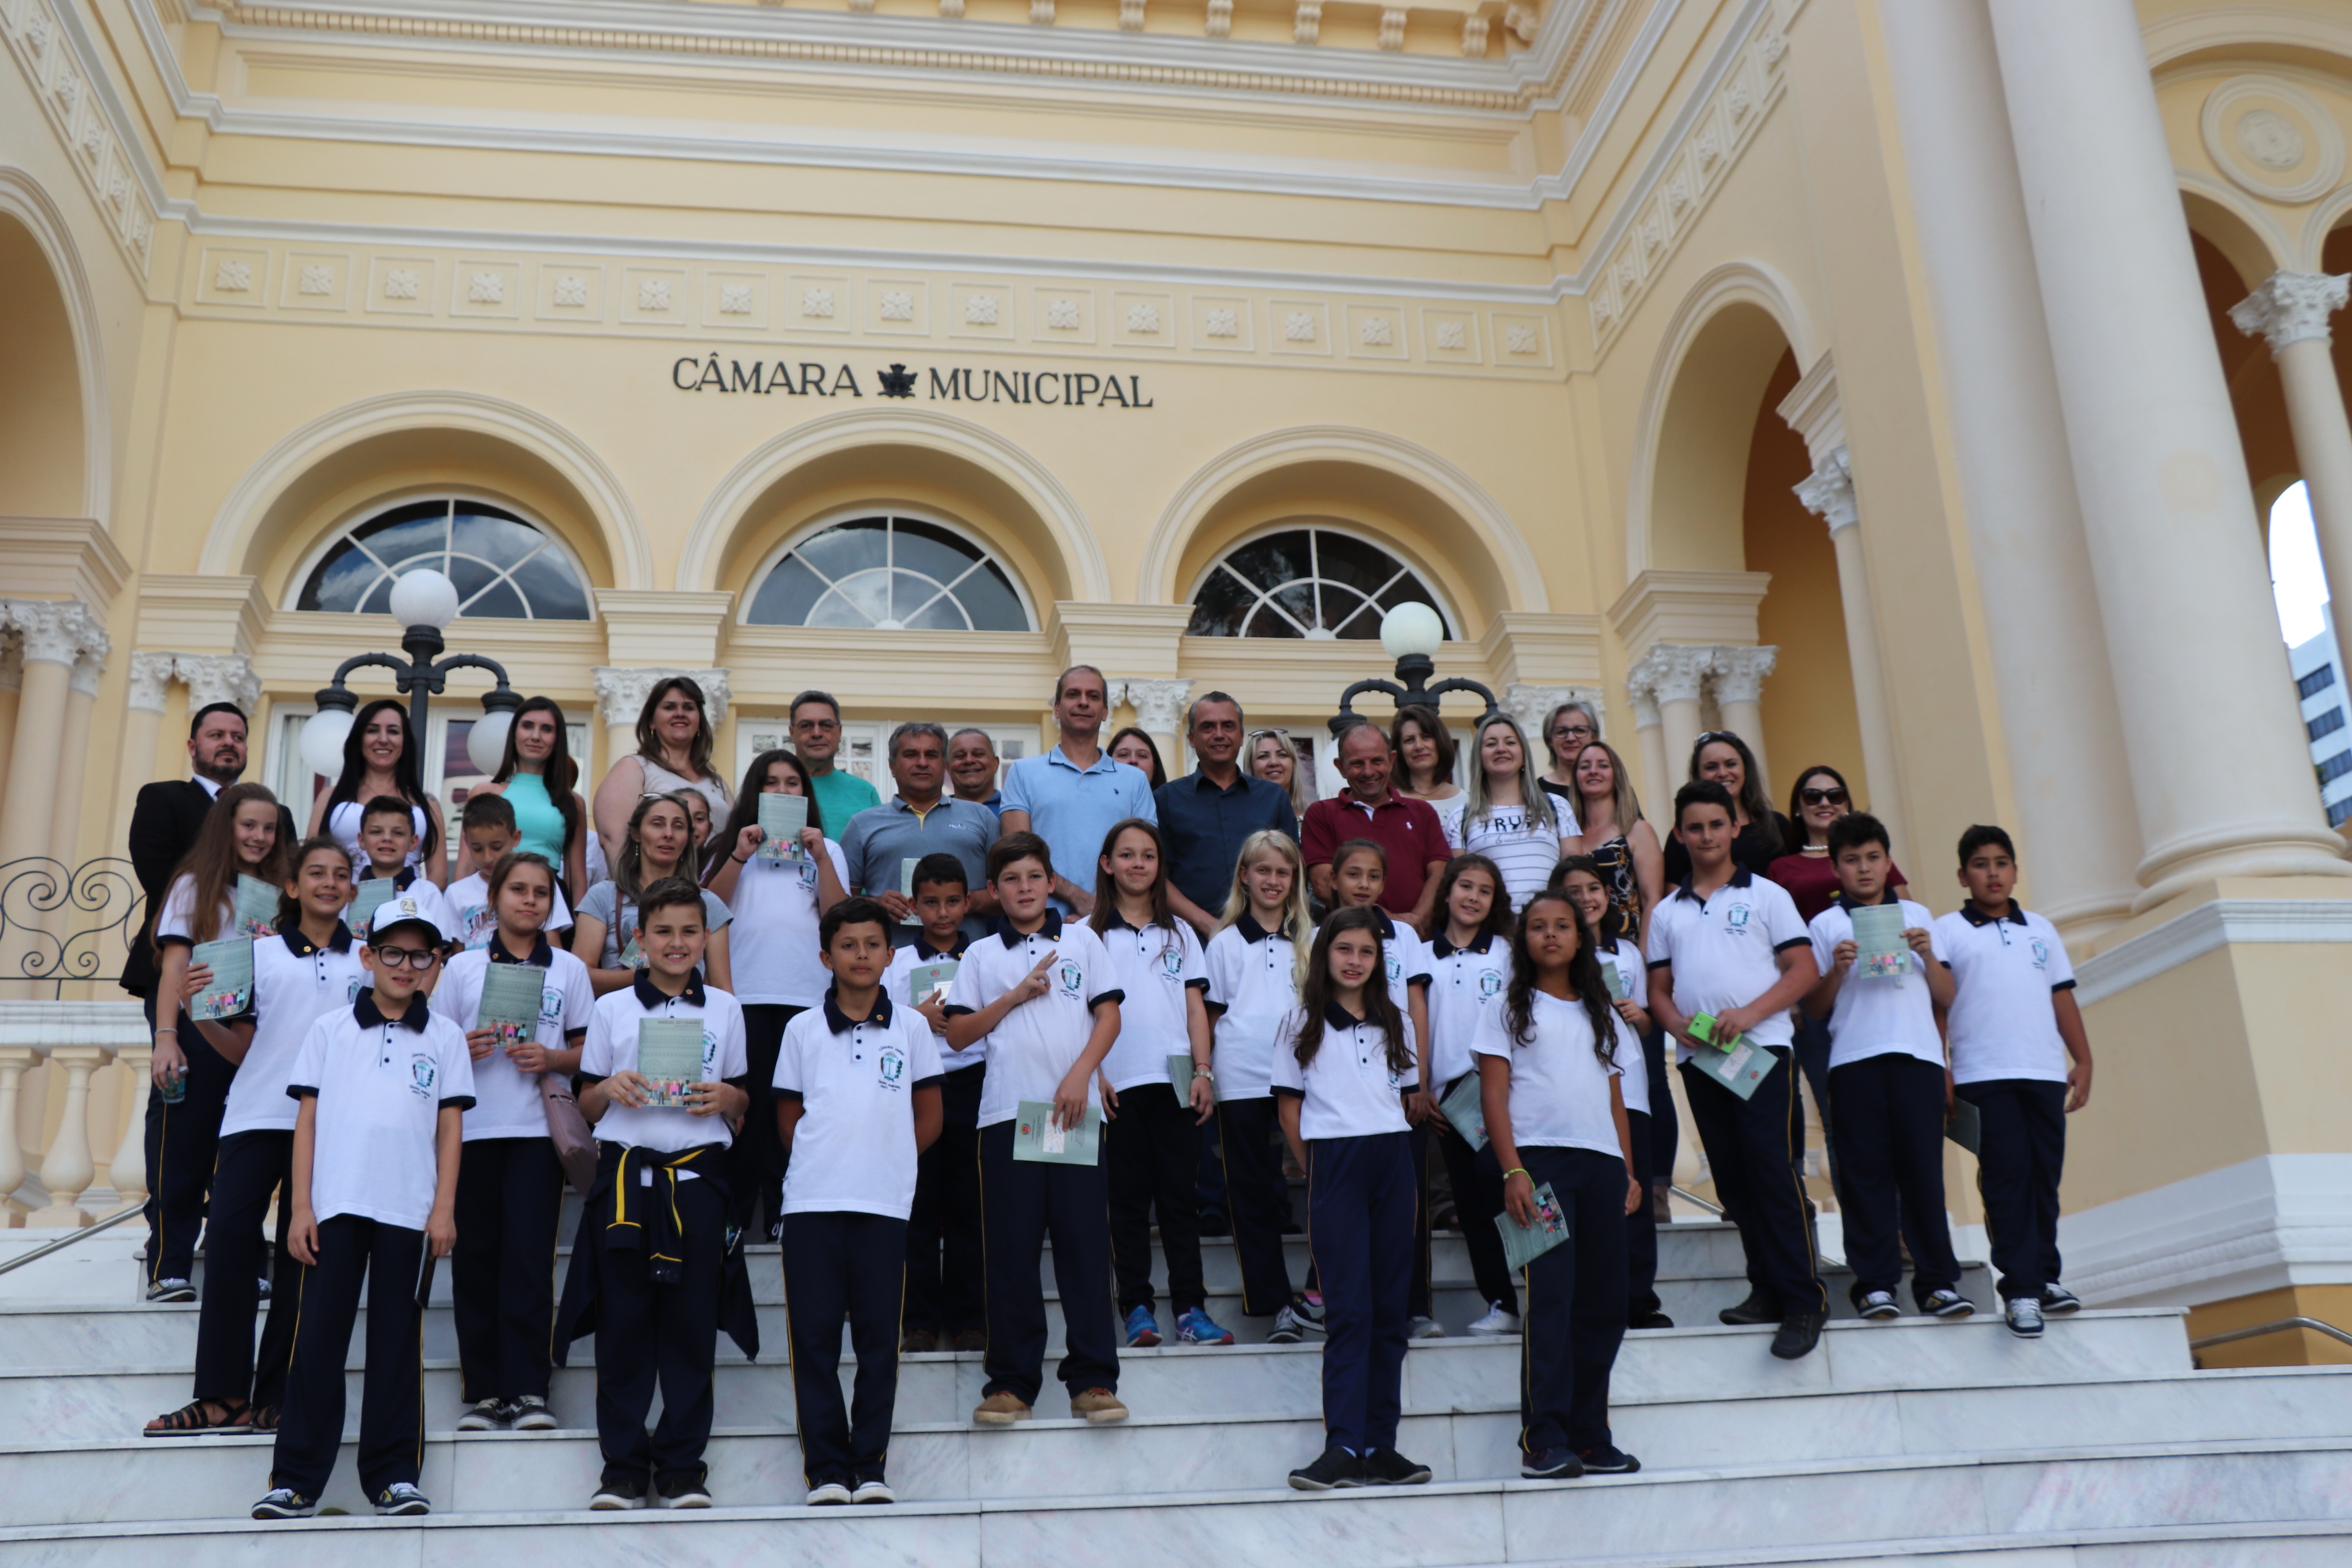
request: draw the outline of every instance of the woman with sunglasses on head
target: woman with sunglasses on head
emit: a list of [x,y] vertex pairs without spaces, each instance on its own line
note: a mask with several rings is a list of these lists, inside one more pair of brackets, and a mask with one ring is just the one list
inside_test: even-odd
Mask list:
[[1575,780],[1575,764],[1584,748],[1600,738],[1599,719],[1591,705],[1579,700],[1557,704],[1545,719],[1541,737],[1549,763],[1538,781],[1546,792],[1566,798],[1573,809],[1580,805]]
[[[1769,878],[1769,868],[1797,838],[1789,819],[1772,807],[1765,794],[1761,774],[1750,748],[1738,735],[1727,731],[1712,731],[1699,735],[1694,748],[1688,772],[1689,782],[1710,782],[1721,785],[1734,799],[1734,838],[1732,862],[1753,876]],[[1688,853],[1676,836],[1671,837],[1664,850],[1664,883],[1675,887],[1690,877],[1692,868]]]
[[1245,740],[1243,756],[1250,774],[1270,781],[1289,794],[1295,813],[1302,819],[1307,807],[1317,799],[1308,773],[1289,736],[1279,730],[1261,729],[1251,731]]

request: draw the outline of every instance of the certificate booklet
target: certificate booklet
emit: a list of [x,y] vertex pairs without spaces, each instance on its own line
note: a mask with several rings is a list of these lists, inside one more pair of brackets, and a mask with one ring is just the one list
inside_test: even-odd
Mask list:
[[253,994],[253,943],[250,938],[239,936],[194,945],[190,961],[191,968],[209,968],[212,975],[204,991],[188,1002],[187,1007],[191,1019],[217,1021],[237,1016],[249,1010]]
[[642,950],[635,938],[632,937],[622,949],[618,961],[621,968],[631,971],[643,967],[645,963]]
[[703,1079],[703,1023],[699,1017],[667,1018],[646,1017],[638,1022],[636,1070],[648,1085],[648,1106],[684,1107],[688,1089]]
[[1078,1125],[1066,1129],[1054,1124],[1052,1103],[1024,1100],[1017,1106],[1013,1156],[1015,1160],[1087,1165],[1097,1164],[1100,1125],[1100,1111],[1090,1106]]
[[[534,1042],[541,1015],[543,988],[548,971],[541,966],[492,963],[485,968],[476,1027],[493,1030],[498,1047],[504,1047]],[[699,1032],[698,1028],[697,1042],[698,1066]]]
[[909,973],[908,994],[913,1004],[919,1006],[936,996],[943,1000],[960,968],[960,961],[948,959],[913,966]]
[[275,932],[279,902],[279,890],[263,879],[240,873],[237,880],[235,909],[237,932],[247,938],[258,939]]
[[1196,1073],[1190,1051],[1167,1055],[1166,1062],[1169,1079],[1175,1091],[1180,1105],[1190,1106],[1192,1085]]
[[1905,917],[1900,904],[1883,904],[1854,909],[1849,912],[1857,947],[1854,974],[1868,977],[1898,977],[1911,971],[1912,952],[1904,939]]
[[1688,1030],[1692,1037],[1713,1046],[1713,1049],[1695,1049],[1689,1063],[1744,1100],[1750,1098],[1759,1083],[1777,1066],[1777,1058],[1766,1048],[1756,1047],[1743,1034],[1726,1044],[1717,1041],[1715,1018],[1710,1015],[1701,1014],[1691,1018]]
[[364,941],[370,936],[373,916],[383,904],[394,896],[396,890],[394,879],[370,878],[357,883],[348,919],[349,929]]
[[920,918],[910,906],[914,896],[914,872],[920,860],[917,858],[902,858],[899,863],[898,892],[909,901],[910,907],[907,914],[901,917],[900,923],[907,925],[920,925]]
[[1946,1136],[1971,1154],[1980,1154],[1981,1122],[1979,1108],[1969,1100],[1956,1097],[1945,1127]]
[[764,837],[757,853],[768,860],[797,861],[804,858],[799,837],[808,822],[808,802],[805,797],[770,792],[761,794],[758,799],[758,824]]
[[1507,1266],[1515,1271],[1570,1238],[1570,1227],[1549,1183],[1535,1188],[1536,1225],[1522,1227],[1507,1210],[1495,1217],[1504,1248]]
[[1481,1079],[1477,1072],[1474,1071],[1462,1079],[1440,1104],[1440,1110],[1446,1120],[1469,1143],[1474,1151],[1484,1148],[1487,1141],[1484,1121]]
[[1608,986],[1612,1002],[1625,1001],[1630,995],[1630,986],[1626,976],[1619,963],[1613,960],[1603,960],[1601,965]]

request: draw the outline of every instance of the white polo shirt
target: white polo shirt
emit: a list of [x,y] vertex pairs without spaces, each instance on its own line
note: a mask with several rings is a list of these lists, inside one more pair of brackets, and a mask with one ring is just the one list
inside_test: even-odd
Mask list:
[[[1875,1056],[1900,1052],[1942,1068],[1946,1059],[1925,978],[1917,971],[1920,956],[1912,953],[1913,973],[1868,977],[1857,966],[1846,973],[1826,1022],[1832,1040],[1830,1066],[1832,1069]],[[1828,974],[1836,945],[1853,937],[1851,906],[1843,893],[1811,921],[1809,928],[1818,970]],[[1925,906],[1906,899],[1900,901],[1905,929],[1921,928],[1929,930],[1933,962],[1947,961],[1946,946],[1935,928],[1935,917]]]
[[230,1081],[219,1136],[258,1131],[292,1131],[299,1107],[287,1093],[299,1052],[314,1022],[333,1012],[349,1009],[369,984],[357,944],[341,921],[325,946],[312,945],[297,923],[254,943],[254,1037]]
[[388,1020],[378,1011],[370,987],[351,1005],[315,1020],[298,1054],[286,1094],[317,1100],[310,1201],[318,1221],[349,1214],[410,1230],[423,1231],[432,1210],[438,1178],[437,1126],[441,1110],[473,1104],[471,1062],[462,1029],[430,1008],[424,994],[414,994],[400,1020]]
[[1488,933],[1468,946],[1457,948],[1442,934],[1428,945],[1432,976],[1427,995],[1433,1089],[1441,1095],[1454,1079],[1474,1069],[1473,1042],[1482,1018],[1499,1004],[1507,985],[1511,956],[1509,940]]
[[[1019,984],[1047,953],[1056,954],[1045,994],[1013,1006],[985,1038],[987,1068],[976,1125],[982,1129],[1014,1118],[1021,1100],[1050,1101],[1085,1049],[1094,1025],[1093,1009],[1103,1001],[1122,1001],[1103,943],[1083,922],[1068,921],[1051,910],[1038,931],[1024,936],[1007,926],[972,943],[964,954],[945,1010],[951,1016],[978,1012]],[[1099,1104],[1098,1073],[1088,1078],[1088,1104]]]
[[2009,913],[1998,920],[1986,919],[1971,904],[1937,920],[1933,929],[1954,972],[1958,993],[1947,1016],[1952,1071],[1957,1083],[2012,1079],[2065,1082],[2070,1061],[2056,1025],[2053,995],[2076,984],[2065,946],[2051,922],[2011,901]]
[[[1620,1072],[1622,1095],[1628,1113],[1651,1113],[1650,1086],[1643,1042],[1620,1014],[1615,1020],[1615,1059]],[[1647,972],[1637,945],[1621,935],[1611,946],[1596,953],[1602,965],[1613,965],[1626,981],[1629,997],[1646,1007]]]
[[[652,985],[649,970],[640,969],[632,984],[598,998],[591,1013],[580,1070],[583,1081],[593,1082],[637,1067],[637,1022],[647,1017],[698,1017],[704,1021],[702,1081],[743,1084],[750,1074],[741,1008],[732,994],[704,985],[698,972],[678,997],[670,997]],[[696,1116],[683,1107],[626,1107],[610,1103],[593,1128],[599,1142],[673,1153],[708,1143],[731,1144],[732,1134],[724,1116]]]
[[[880,980],[884,992],[895,1005],[913,1011],[919,1000],[911,995],[912,977],[916,967],[948,961],[961,961],[972,941],[960,933],[953,946],[945,952],[929,947],[928,935],[919,931],[911,942],[897,947]],[[942,1034],[932,1037],[944,1071],[952,1072],[986,1064],[985,1039],[961,1050],[950,1050]]]
[[[467,1032],[478,1026],[484,978],[490,964],[524,962],[545,969],[537,1039],[541,1046],[556,1049],[579,1043],[585,1035],[595,1001],[591,976],[584,963],[567,951],[552,946],[542,935],[526,960],[517,961],[498,942],[458,953],[448,962],[435,996],[441,1008]],[[467,1142],[498,1138],[537,1138],[550,1135],[538,1074],[520,1071],[505,1050],[495,1048],[475,1064],[476,1105],[464,1117],[463,1138]]]
[[1170,1083],[1167,1057],[1190,1053],[1188,995],[1196,988],[1204,992],[1208,985],[1202,947],[1191,928],[1181,920],[1136,930],[1113,912],[1108,930],[1101,934],[1113,984],[1121,991],[1119,1035],[1103,1064],[1103,1074],[1116,1091],[1150,1083]]
[[1311,1062],[1301,1068],[1294,1045],[1307,1016],[1302,1008],[1293,1008],[1277,1033],[1272,1077],[1272,1093],[1301,1099],[1301,1138],[1307,1141],[1370,1136],[1410,1131],[1401,1097],[1417,1088],[1411,1020],[1403,1020],[1408,1066],[1401,1071],[1389,1064],[1385,1032],[1375,1024],[1355,1018],[1334,1003],[1326,1014],[1323,1038]]
[[910,1215],[918,1176],[912,1089],[938,1084],[944,1074],[929,1025],[919,1013],[880,994],[868,1018],[853,1022],[843,1016],[830,990],[818,1005],[795,1016],[785,1026],[772,1082],[778,1097],[801,1101],[804,1111],[796,1127],[783,1185],[782,1213],[855,1211],[904,1220]]
[[[1685,884],[1665,897],[1652,916],[1647,952],[1651,970],[1671,966],[1675,1005],[1685,1016],[1714,1015],[1751,1003],[1780,981],[1779,952],[1811,944],[1808,931],[1786,889],[1739,867],[1728,881],[1703,900]],[[1784,1009],[1759,1022],[1747,1035],[1753,1045],[1786,1047],[1793,1041],[1793,1026]],[[1692,1048],[1678,1042],[1677,1061],[1688,1061]]]
[[1410,985],[1416,984],[1427,985],[1434,973],[1430,949],[1412,928],[1398,924],[1385,910],[1373,906],[1381,924],[1380,931],[1387,984],[1392,999],[1401,1012],[1407,1012]]
[[[485,874],[478,871],[451,884],[444,892],[450,938],[468,952],[487,946],[498,921],[489,896]],[[551,912],[544,929],[551,932],[570,930],[574,919],[560,886],[553,889]]]
[[[1611,1107],[1610,1080],[1622,1075],[1618,1066],[1604,1065],[1594,1050],[1594,1035],[1583,1005],[1536,991],[1530,998],[1530,1040],[1516,1045],[1509,1037],[1503,1007],[1496,1007],[1484,1021],[1475,1052],[1507,1060],[1510,1067],[1508,1102],[1513,1142],[1520,1147],[1582,1148],[1614,1156],[1622,1155]],[[1608,1045],[1613,1064],[1617,1047],[1613,1039]]]
[[1270,1091],[1275,1040],[1286,1016],[1298,1005],[1295,947],[1286,928],[1268,932],[1246,911],[1233,924],[1215,931],[1203,952],[1203,970],[1208,982],[1204,1001],[1213,1018],[1213,1063],[1218,1100],[1265,1098]]
[[[739,868],[738,880],[728,906],[731,915],[728,952],[738,1000],[743,1004],[813,1007],[821,1002],[833,983],[820,958],[818,894],[814,861],[772,860],[754,854]],[[846,861],[840,846],[828,838],[822,846],[842,887],[849,885]]]
[[[157,913],[153,933],[154,945],[159,949],[169,942],[175,942],[193,947],[198,942],[192,929],[195,897],[195,884],[194,877],[184,874],[174,878]],[[236,936],[236,906],[233,894],[222,901],[215,922],[212,941]]]

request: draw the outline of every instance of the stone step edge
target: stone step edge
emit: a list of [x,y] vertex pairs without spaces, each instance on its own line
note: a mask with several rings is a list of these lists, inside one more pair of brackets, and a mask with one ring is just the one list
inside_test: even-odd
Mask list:
[[[890,1517],[950,1516],[1222,1506],[1343,1506],[1370,1502],[1409,1502],[1419,1497],[1493,1495],[1579,1488],[1704,1485],[1824,1476],[1846,1479],[1944,1468],[2336,1452],[2352,1455],[2352,1437],[2338,1439],[2254,1439],[1851,1458],[1801,1462],[1644,1470],[1630,1475],[1585,1478],[1570,1483],[1493,1479],[1306,1495],[1286,1488],[1107,1496],[1055,1496],[903,1502],[891,1506]],[[814,1520],[855,1524],[867,1517],[852,1509],[770,1504],[718,1507],[680,1516],[667,1510],[638,1510],[606,1515],[578,1509],[468,1514],[453,1512],[394,1520],[352,1516],[262,1523],[244,1519],[196,1519],[0,1527],[0,1542],[173,1534],[189,1535],[351,1529],[542,1527],[553,1523],[658,1525],[699,1521]],[[1804,1548],[1788,1548],[1779,1561],[1804,1561]],[[2325,1523],[2340,1533],[2345,1521],[2262,1521]],[[2258,1528],[2252,1525],[2224,1525],[2221,1531]],[[1857,1544],[1840,1542],[1834,1550],[1842,1553]]]
[[[1653,1555],[1595,1557],[1551,1560],[1579,1568],[1772,1568],[1776,1565],[1850,1562],[1878,1565],[1890,1560],[1932,1554],[1937,1560],[2026,1552],[2043,1552],[2082,1547],[2179,1544],[2343,1536],[2347,1527],[2339,1520],[2301,1520],[2209,1524],[2182,1523],[2095,1530],[1892,1539]],[[1463,1568],[1550,1568],[1546,1563],[1524,1561],[1459,1565]]]

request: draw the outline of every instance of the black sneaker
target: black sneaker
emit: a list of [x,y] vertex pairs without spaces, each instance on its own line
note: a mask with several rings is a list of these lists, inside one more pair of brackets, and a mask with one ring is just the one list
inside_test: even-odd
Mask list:
[[1560,1480],[1580,1478],[1583,1473],[1583,1466],[1577,1454],[1567,1447],[1551,1447],[1523,1455],[1521,1471],[1522,1479]]
[[1932,1291],[1919,1302],[1922,1310],[1929,1314],[1939,1318],[1951,1319],[1966,1317],[1974,1313],[1975,1306],[1971,1300],[1955,1289],[1943,1288]]
[[708,1488],[706,1473],[698,1471],[693,1474],[666,1478],[659,1482],[658,1489],[666,1507],[672,1509],[708,1509],[714,1504]]
[[1801,1359],[1817,1346],[1827,1319],[1826,1311],[1805,1310],[1790,1313],[1782,1319],[1770,1348],[1774,1357],[1790,1361]]
[[1367,1485],[1409,1485],[1428,1483],[1433,1473],[1428,1467],[1411,1460],[1391,1447],[1376,1447],[1360,1460]]
[[1581,1451],[1578,1457],[1585,1474],[1626,1474],[1639,1471],[1640,1460],[1609,1444],[1597,1448]]
[[1781,1321],[1783,1315],[1777,1304],[1771,1301],[1759,1291],[1751,1290],[1748,1296],[1738,1305],[1721,1310],[1718,1313],[1719,1321],[1727,1326],[1750,1326]]
[[2083,1303],[2079,1298],[2060,1285],[2053,1284],[2046,1287],[2039,1295],[2044,1316],[2068,1315],[2082,1310]]
[[1304,1491],[1319,1491],[1359,1487],[1367,1484],[1364,1462],[1337,1445],[1327,1447],[1318,1459],[1307,1466],[1290,1472],[1288,1479],[1292,1488]]
[[1671,1329],[1675,1326],[1674,1320],[1661,1310],[1653,1310],[1647,1312],[1629,1316],[1628,1330],[1655,1330]]
[[599,1511],[624,1510],[637,1508],[643,1501],[646,1493],[646,1482],[638,1477],[622,1476],[606,1476],[590,1500],[589,1509]]
[[1230,1221],[1222,1211],[1205,1209],[1201,1212],[1199,1226],[1199,1234],[1203,1237],[1224,1237],[1232,1234]]

